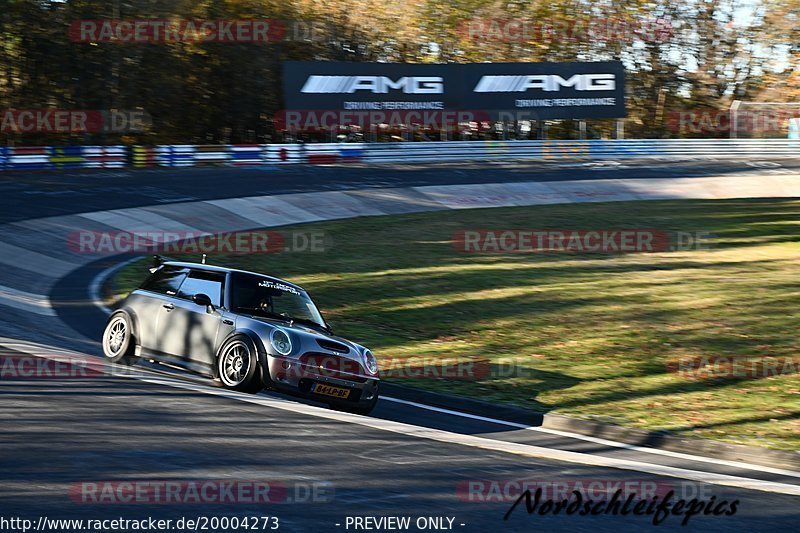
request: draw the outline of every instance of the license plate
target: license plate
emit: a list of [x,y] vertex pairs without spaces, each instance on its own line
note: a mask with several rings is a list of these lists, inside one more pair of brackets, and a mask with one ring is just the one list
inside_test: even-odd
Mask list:
[[349,389],[337,387],[326,385],[319,383],[314,383],[311,390],[317,394],[335,397],[337,398],[346,399],[350,393]]

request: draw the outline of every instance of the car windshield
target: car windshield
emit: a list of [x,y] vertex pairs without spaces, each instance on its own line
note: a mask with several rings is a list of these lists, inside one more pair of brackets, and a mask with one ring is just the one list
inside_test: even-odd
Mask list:
[[231,276],[230,294],[231,300],[231,311],[240,312],[273,318],[298,321],[327,328],[323,318],[315,305],[306,292],[291,285],[263,276],[233,272]]

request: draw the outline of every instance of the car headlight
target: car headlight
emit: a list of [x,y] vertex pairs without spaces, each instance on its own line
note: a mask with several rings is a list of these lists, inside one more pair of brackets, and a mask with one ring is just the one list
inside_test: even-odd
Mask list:
[[365,366],[367,370],[370,374],[374,375],[378,373],[378,365],[376,359],[370,350],[365,348],[363,352],[363,356],[365,361]]
[[292,344],[289,336],[283,329],[275,328],[270,334],[270,342],[273,348],[281,355],[288,355],[292,350]]

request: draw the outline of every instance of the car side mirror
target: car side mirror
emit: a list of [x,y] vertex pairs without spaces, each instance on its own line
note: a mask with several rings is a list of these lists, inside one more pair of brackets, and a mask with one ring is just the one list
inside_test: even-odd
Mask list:
[[202,306],[207,307],[211,306],[213,309],[213,305],[209,296],[203,293],[199,293],[192,296],[192,301],[198,305]]

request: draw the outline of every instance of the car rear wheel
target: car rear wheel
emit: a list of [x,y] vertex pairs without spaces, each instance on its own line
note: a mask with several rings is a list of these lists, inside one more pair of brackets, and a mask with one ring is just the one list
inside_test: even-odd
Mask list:
[[131,324],[128,315],[122,312],[117,312],[111,316],[104,331],[103,336],[102,343],[104,355],[110,362],[131,365],[136,361],[135,353],[135,344],[132,333]]
[[243,392],[255,393],[264,388],[260,376],[258,360],[254,343],[246,335],[236,335],[224,344],[217,359],[217,369],[220,380],[226,388]]

